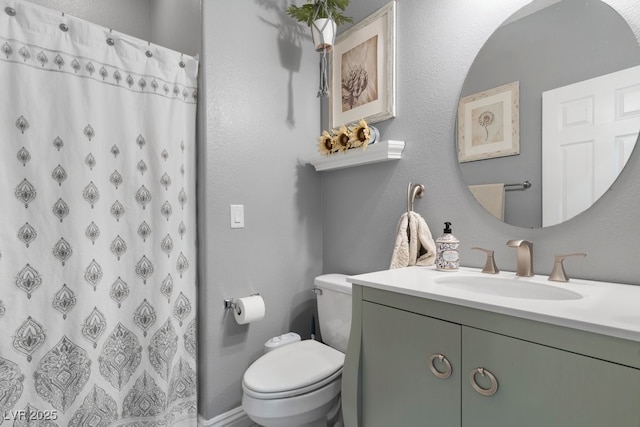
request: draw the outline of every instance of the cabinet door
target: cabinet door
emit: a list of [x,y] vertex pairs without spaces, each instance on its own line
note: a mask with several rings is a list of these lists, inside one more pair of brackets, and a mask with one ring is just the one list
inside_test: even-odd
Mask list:
[[[469,427],[594,427],[610,426],[621,427],[640,427],[640,370],[520,340],[470,328],[462,327],[463,358],[462,387],[462,425]],[[498,380],[498,391],[492,396],[481,395],[472,388],[469,379],[470,373],[478,367],[488,369]],[[474,377],[483,389],[489,388],[488,376],[477,373]]]
[[[461,329],[459,325],[372,303],[363,302],[362,384],[362,425],[367,427],[412,426],[460,427],[460,351]],[[437,377],[430,369],[430,355],[442,354],[452,367],[451,376],[445,379]],[[438,372],[447,372],[447,362],[436,357],[432,362]]]

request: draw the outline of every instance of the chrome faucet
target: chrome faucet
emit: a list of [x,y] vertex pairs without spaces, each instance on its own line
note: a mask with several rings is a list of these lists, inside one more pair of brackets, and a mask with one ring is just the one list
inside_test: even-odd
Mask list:
[[533,246],[532,242],[525,240],[510,240],[505,244],[510,247],[515,247],[517,251],[517,269],[516,276],[527,277],[533,276]]

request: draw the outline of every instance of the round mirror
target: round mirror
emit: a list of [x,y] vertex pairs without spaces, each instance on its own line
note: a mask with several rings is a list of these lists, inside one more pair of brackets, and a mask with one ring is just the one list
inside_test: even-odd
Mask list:
[[609,189],[623,168],[636,144],[640,127],[640,46],[630,26],[612,7],[599,0],[535,0],[510,17],[489,38],[474,60],[463,86],[458,107],[457,145],[458,159],[464,180],[476,199],[494,216],[512,225],[530,228],[545,227],[561,223],[586,210]]

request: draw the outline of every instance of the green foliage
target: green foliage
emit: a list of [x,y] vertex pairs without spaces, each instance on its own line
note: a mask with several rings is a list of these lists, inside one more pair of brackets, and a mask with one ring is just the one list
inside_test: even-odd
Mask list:
[[[320,5],[320,0],[308,0],[308,3],[301,6],[292,5],[285,11],[289,16],[311,27],[317,6],[320,8],[315,19],[324,18],[328,17],[324,9]],[[326,9],[332,16],[337,25],[354,22],[352,18],[344,15],[343,13],[349,4],[350,0],[325,0],[326,4]]]

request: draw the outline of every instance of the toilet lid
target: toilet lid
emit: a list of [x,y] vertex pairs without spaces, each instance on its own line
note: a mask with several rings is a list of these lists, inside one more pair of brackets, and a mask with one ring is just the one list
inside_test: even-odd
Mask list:
[[251,365],[244,374],[243,385],[253,391],[261,393],[275,393],[293,390],[309,386],[331,376],[342,368],[344,361],[344,354],[315,340],[305,340],[296,343],[290,344],[262,356]]

